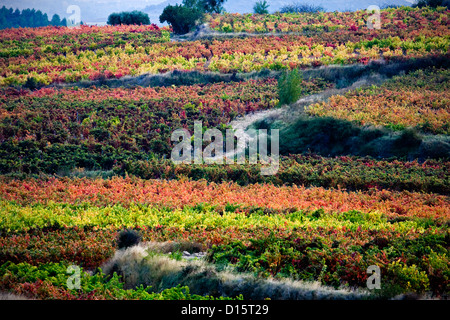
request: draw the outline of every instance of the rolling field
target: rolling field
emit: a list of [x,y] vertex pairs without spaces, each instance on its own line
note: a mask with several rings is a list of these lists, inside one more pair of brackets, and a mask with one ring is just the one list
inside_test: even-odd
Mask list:
[[[381,10],[382,29],[367,29],[367,11],[264,15],[212,14],[205,19],[213,33],[209,36],[189,41],[174,41],[170,28],[155,26],[53,27],[0,29],[0,292],[33,299],[102,300],[344,299],[385,300],[412,294],[424,299],[448,299],[450,292],[450,70],[450,9],[402,8]],[[250,122],[248,128],[279,130],[279,167],[274,175],[260,175],[262,163],[175,164],[170,158],[177,141],[171,138],[175,129],[194,130],[194,121],[201,121],[204,131],[214,128],[222,133],[233,128],[233,120],[244,120],[259,114],[261,120]],[[284,103],[283,76],[299,70],[295,101]],[[116,85],[141,76],[161,77],[162,85]],[[381,289],[368,289],[370,266],[377,266],[381,273]],[[71,289],[69,267],[79,267],[80,287]]]

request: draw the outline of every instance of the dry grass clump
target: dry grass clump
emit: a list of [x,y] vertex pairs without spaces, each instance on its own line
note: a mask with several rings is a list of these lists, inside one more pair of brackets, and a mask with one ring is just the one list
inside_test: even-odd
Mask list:
[[365,291],[344,289],[336,289],[324,286],[317,282],[296,281],[287,279],[282,280],[258,278],[250,274],[233,272],[233,270],[218,271],[214,265],[208,264],[202,260],[177,260],[161,253],[173,252],[177,248],[183,248],[187,251],[197,249],[199,245],[184,243],[162,242],[164,243],[148,242],[117,251],[114,256],[102,268],[104,273],[111,275],[115,272],[121,276],[125,287],[131,289],[140,285],[151,286],[156,292],[179,285],[190,287],[190,293],[202,295],[235,297],[242,294],[245,299],[263,299],[268,298],[276,300],[309,300],[334,299],[343,300],[368,298],[369,294]]

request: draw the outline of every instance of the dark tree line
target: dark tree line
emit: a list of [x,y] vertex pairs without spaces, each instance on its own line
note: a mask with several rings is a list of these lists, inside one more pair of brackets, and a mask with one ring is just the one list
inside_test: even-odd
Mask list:
[[127,12],[113,13],[109,15],[107,23],[110,25],[118,25],[122,24],[127,25],[135,24],[140,25],[146,25],[150,24],[149,16],[145,13],[140,11],[136,11]]
[[43,13],[39,10],[31,9],[25,9],[21,11],[17,9],[13,11],[13,8],[6,8],[4,5],[0,10],[0,29],[10,28],[27,27],[33,27],[56,26],[67,26],[67,22],[65,18],[61,20],[58,14],[53,15],[52,19],[50,21],[47,14]]
[[450,8],[450,0],[419,0],[412,6],[416,7],[420,7],[421,8],[426,6],[433,7],[435,8],[440,6]]

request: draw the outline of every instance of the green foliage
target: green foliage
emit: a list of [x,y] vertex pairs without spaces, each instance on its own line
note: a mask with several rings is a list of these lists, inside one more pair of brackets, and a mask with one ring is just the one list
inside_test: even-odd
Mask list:
[[421,8],[424,7],[430,7],[434,8],[441,7],[445,7],[450,8],[450,1],[448,0],[417,0],[415,4],[412,6]]
[[141,238],[140,234],[137,231],[133,230],[124,230],[119,234],[117,244],[118,249],[125,249],[136,245],[140,243]]
[[418,133],[414,130],[410,129],[405,129],[407,130],[403,130],[401,134],[398,138],[394,140],[393,149],[393,153],[397,155],[401,155],[410,152],[410,151],[418,148],[422,142],[422,140]]
[[23,27],[21,28],[30,27],[59,26],[66,26],[67,24],[66,19],[61,20],[57,14],[53,15],[51,21],[49,21],[47,14],[43,14],[40,10],[30,9],[25,9],[21,11],[19,9],[13,10],[13,8],[7,9],[4,5],[0,10],[0,29],[10,28],[14,28]]
[[24,87],[29,89],[32,90],[39,89],[42,85],[39,81],[39,80],[34,77],[28,77],[26,83],[25,82]]
[[310,4],[294,3],[292,4],[283,6],[280,10],[281,13],[314,13],[322,11],[324,11],[323,7]]
[[302,73],[298,68],[293,70],[284,72],[278,80],[278,84],[279,106],[296,102],[303,93],[303,89],[302,85],[303,77]]
[[257,14],[267,14],[270,12],[268,11],[269,5],[266,0],[262,0],[256,2],[253,8],[254,13]]
[[62,22],[59,15],[58,14],[54,14],[51,19],[50,24],[53,26],[63,26]]
[[356,122],[330,117],[309,117],[302,115],[287,124],[282,123],[268,119],[253,123],[254,129],[280,129],[280,154],[285,155],[306,153],[310,152],[324,156],[352,155],[367,156],[378,158],[388,158],[395,157],[404,160],[446,159],[450,158],[450,140],[447,136],[427,137],[409,128],[401,130],[399,134],[393,134],[393,129],[385,128],[374,128],[362,127]]
[[[363,246],[351,245],[348,239],[338,239],[329,234],[324,238],[317,237],[317,232],[312,233],[304,231],[301,237],[294,232],[288,236],[275,236],[271,233],[265,237],[246,241],[237,241],[227,244],[213,246],[207,257],[221,268],[232,266],[238,271],[252,272],[261,276],[271,276],[285,278],[321,281],[323,284],[339,287],[346,283],[352,285],[365,286],[365,270],[373,261],[382,268],[382,294],[386,299],[402,293],[425,293],[430,290],[438,294],[444,294],[449,292],[449,260],[445,253],[438,254],[432,250],[447,251],[438,244],[424,243],[420,244],[420,250],[428,250],[432,253],[428,255],[417,254],[417,247],[409,247],[399,235],[389,238],[375,237]],[[384,219],[374,220],[374,217],[355,212],[347,212],[336,219],[355,219],[352,223],[359,226],[357,230],[371,224],[369,233],[374,232],[376,224],[383,224]],[[315,212],[308,214],[295,212],[296,219],[315,219]],[[329,221],[330,217],[324,216],[312,221]],[[374,257],[385,257],[382,262]],[[439,238],[445,238],[441,232]],[[346,255],[346,259],[341,258]]]
[[127,25],[146,25],[150,24],[150,20],[148,14],[145,13],[140,11],[134,10],[135,11],[127,12],[113,13],[108,16],[107,24],[112,25],[118,25],[122,24]]
[[202,18],[203,14],[199,9],[195,8],[190,8],[185,6],[179,5],[174,6],[170,5],[165,7],[159,19],[161,23],[166,22],[170,24],[175,34],[185,34],[191,31]]
[[409,266],[399,261],[395,261],[387,266],[387,272],[392,279],[390,279],[395,287],[396,286],[401,287],[404,292],[416,292],[421,293],[425,292],[429,290],[429,280],[425,271],[420,271],[416,265]]
[[350,138],[358,135],[362,130],[349,122],[327,117],[322,118],[299,118],[292,126],[284,128],[280,131],[280,154],[286,155],[292,153],[303,153],[309,151],[324,155],[346,155],[351,154],[351,150],[352,146]]
[[428,254],[427,259],[423,264],[423,268],[428,271],[428,278],[430,283],[430,287],[432,291],[440,294],[445,294],[446,291],[449,291],[450,285],[450,263],[447,261],[449,260],[447,254],[449,252],[440,254],[432,250],[431,249],[431,253]]
[[218,14],[223,12],[224,11],[223,4],[227,1],[225,0],[197,0],[198,6],[203,12],[212,13],[216,13]]

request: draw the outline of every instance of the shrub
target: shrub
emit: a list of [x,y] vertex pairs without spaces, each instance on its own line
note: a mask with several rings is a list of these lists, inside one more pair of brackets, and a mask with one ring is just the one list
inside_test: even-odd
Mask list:
[[431,140],[424,141],[421,143],[419,151],[420,158],[424,159],[428,158],[439,159],[444,159],[449,158],[450,154],[450,143],[449,143],[445,141],[440,141],[439,139],[435,139]]
[[170,5],[165,7],[159,19],[161,23],[166,22],[170,24],[172,28],[174,33],[179,34],[185,34],[192,30],[192,29],[201,18],[202,20],[203,14],[199,9],[180,5],[176,5],[174,6]]
[[150,24],[150,20],[148,14],[138,11],[134,10],[136,11],[128,12],[112,13],[108,18],[107,23],[110,25],[118,25],[122,24],[129,25],[135,24],[142,25],[148,25]]
[[395,261],[388,265],[388,274],[392,277],[394,286],[400,286],[410,292],[414,292],[421,293],[426,292],[429,288],[429,280],[427,276],[426,272],[419,270],[416,265],[408,266],[401,262]]
[[302,83],[303,77],[301,71],[297,69],[291,70],[293,71],[288,71],[281,75],[278,81],[279,105],[291,104],[297,101],[302,94]]
[[28,77],[25,84],[24,83],[24,87],[30,89],[30,90],[34,90],[40,88],[42,85],[39,80],[34,77]]
[[450,287],[450,268],[449,259],[446,254],[439,254],[431,250],[431,253],[424,259],[425,265],[427,269],[430,286],[433,292],[440,294],[444,294],[449,291]]
[[136,245],[140,242],[141,238],[141,237],[138,232],[137,232],[133,230],[124,230],[119,234],[117,244],[119,249],[125,249]]
[[313,13],[321,11],[324,11],[323,7],[310,4],[293,3],[293,4],[283,6],[280,10],[281,13]]
[[411,129],[405,129],[399,137],[394,141],[393,145],[394,151],[393,149],[394,154],[399,155],[403,155],[408,153],[418,148],[422,142],[421,138],[415,130]]
[[310,151],[324,155],[344,155],[351,154],[354,138],[360,136],[361,129],[356,126],[352,123],[329,117],[322,118],[300,118],[291,125],[280,129],[280,154],[298,153],[302,153]]

